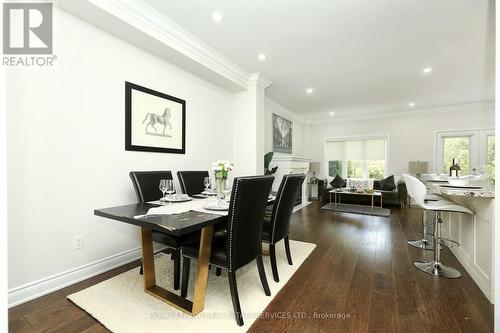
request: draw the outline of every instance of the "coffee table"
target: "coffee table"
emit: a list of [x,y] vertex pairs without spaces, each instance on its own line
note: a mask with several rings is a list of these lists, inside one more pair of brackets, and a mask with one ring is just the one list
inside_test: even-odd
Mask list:
[[371,196],[371,207],[374,208],[374,197],[380,197],[380,208],[384,207],[383,206],[383,200],[382,193],[379,191],[374,191],[370,193],[366,192],[354,192],[347,190],[340,190],[342,191],[335,190],[331,190],[330,192],[329,190],[330,203],[332,203],[332,193],[334,194],[334,202],[333,202],[336,206],[340,202],[341,194],[359,195],[366,196]]

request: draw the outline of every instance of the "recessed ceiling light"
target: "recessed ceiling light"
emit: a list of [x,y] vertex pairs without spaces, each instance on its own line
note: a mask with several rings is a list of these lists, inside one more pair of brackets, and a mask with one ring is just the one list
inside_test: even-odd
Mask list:
[[263,53],[259,53],[258,56],[257,56],[260,61],[262,61],[266,60],[266,54]]
[[307,88],[306,91],[307,94],[312,94],[314,90],[312,89],[314,88]]
[[331,115],[329,116],[334,116],[335,114],[334,110],[333,112],[332,110],[329,114]]
[[423,74],[430,74],[432,72],[433,68],[431,67],[426,67],[428,68],[424,68],[422,71]]
[[217,11],[213,11],[212,13],[212,17],[213,21],[218,22],[220,22],[223,18],[223,16],[221,12]]
[[407,105],[410,107],[415,107],[416,104],[413,102],[411,102]]

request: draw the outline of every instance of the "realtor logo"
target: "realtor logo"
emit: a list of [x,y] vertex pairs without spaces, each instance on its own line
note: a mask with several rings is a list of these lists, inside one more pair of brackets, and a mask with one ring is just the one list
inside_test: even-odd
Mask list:
[[52,54],[53,48],[52,3],[3,3],[3,54]]

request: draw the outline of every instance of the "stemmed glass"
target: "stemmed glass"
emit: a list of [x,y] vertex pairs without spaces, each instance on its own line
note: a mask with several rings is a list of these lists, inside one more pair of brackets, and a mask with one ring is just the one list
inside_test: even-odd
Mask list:
[[[175,193],[174,183],[173,180],[169,179],[167,179],[166,182],[166,188],[165,192],[170,195],[174,193]],[[168,201],[171,203],[171,200]]]
[[224,197],[225,202],[228,202],[230,199],[229,195],[230,196],[232,189],[232,185],[230,181],[228,180],[227,179],[224,185],[223,191]]
[[160,181],[159,188],[160,190],[163,194],[162,198],[165,198],[166,193],[167,189],[167,179],[161,179]]
[[210,177],[204,177],[204,180],[205,192],[208,192],[211,184]]

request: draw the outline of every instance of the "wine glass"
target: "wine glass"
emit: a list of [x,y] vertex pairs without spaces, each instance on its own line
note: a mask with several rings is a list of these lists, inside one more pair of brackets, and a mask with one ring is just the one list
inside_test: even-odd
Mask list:
[[[167,179],[166,182],[166,188],[165,192],[170,195],[173,195],[171,194],[175,193],[174,183],[173,180],[169,179]],[[170,202],[172,201],[170,200],[169,200]]]
[[204,177],[204,182],[205,190],[203,191],[208,192],[211,184],[210,177]]
[[224,185],[223,191],[225,200],[228,201],[230,200],[229,196],[231,193],[232,189],[232,185],[230,181],[228,180],[227,180]]
[[159,184],[159,188],[160,190],[163,194],[162,198],[164,198],[166,194],[165,194],[167,190],[167,179],[161,179]]

